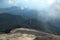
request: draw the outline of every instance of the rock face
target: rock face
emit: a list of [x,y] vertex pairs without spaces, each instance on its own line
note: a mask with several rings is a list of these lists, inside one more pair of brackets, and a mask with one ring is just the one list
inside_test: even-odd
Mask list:
[[36,30],[24,28],[15,28],[17,29],[13,29],[9,34],[0,34],[0,40],[60,40],[60,37],[59,36],[55,36],[55,35],[42,32]]

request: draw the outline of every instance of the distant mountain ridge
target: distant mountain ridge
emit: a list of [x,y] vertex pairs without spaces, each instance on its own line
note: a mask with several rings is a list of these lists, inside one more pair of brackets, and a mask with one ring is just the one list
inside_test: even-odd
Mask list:
[[35,16],[38,16],[37,12],[38,14],[37,10],[30,10],[26,8],[23,10],[22,9],[15,6],[12,7],[3,9],[0,9],[0,12],[5,13],[9,13],[15,15],[20,15],[25,17],[26,18],[35,18]]
[[8,32],[6,33],[11,32],[9,31],[15,28],[27,28],[34,29],[46,32],[53,33],[60,34],[60,28],[56,27],[55,26],[48,23],[47,22],[39,21],[36,19],[26,19],[22,17],[19,15],[15,15],[4,13],[5,14],[0,14],[0,32]]
[[[37,20],[39,19],[37,13],[39,13],[35,10],[31,10],[27,9],[22,10],[16,7],[13,7],[5,9],[0,9],[1,12],[2,10],[2,13],[0,13],[0,32],[6,32],[4,31],[8,32],[6,30],[11,31],[9,30],[13,29],[17,27],[28,28],[40,30],[46,32],[55,33],[56,34],[60,34],[60,27],[59,27],[55,25],[50,21],[51,22],[44,22],[41,20]],[[59,21],[56,23],[57,24]],[[6,12],[3,12],[4,11]],[[40,19],[41,19],[41,18],[40,17]],[[5,29],[5,28],[6,28],[7,29]]]

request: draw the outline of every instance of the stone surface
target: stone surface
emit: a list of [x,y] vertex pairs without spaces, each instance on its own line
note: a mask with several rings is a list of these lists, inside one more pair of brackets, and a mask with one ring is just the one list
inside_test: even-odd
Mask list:
[[[55,35],[42,32],[36,30],[23,28],[18,28],[13,30],[12,29],[11,33],[7,34],[0,34],[0,40],[60,40],[60,36],[57,36]],[[37,36],[37,34],[38,34],[38,35]]]

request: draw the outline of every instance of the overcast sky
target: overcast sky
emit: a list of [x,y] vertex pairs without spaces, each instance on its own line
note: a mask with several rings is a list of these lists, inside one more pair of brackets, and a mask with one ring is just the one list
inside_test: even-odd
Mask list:
[[14,6],[21,7],[19,6],[23,7],[33,9],[31,8],[36,9],[46,9],[50,7],[50,6],[54,4],[55,0],[0,0],[0,8],[2,8]]
[[60,9],[60,0],[0,0],[0,8],[6,8],[14,6],[21,7],[22,9],[26,8],[31,9],[44,10],[52,11],[50,10],[54,11],[53,10],[59,11]]
[[[8,8],[13,6],[16,6],[20,8],[21,7],[21,9],[28,8],[28,9],[36,9],[36,10],[39,10],[39,14],[38,15],[41,14],[43,17],[46,17],[46,18],[48,19],[48,18],[56,18],[59,17],[60,14],[60,0],[0,0],[0,8]],[[41,10],[44,10],[48,12],[48,14],[42,12],[42,13],[40,13],[41,12]],[[49,17],[47,18],[47,17]]]
[[[26,7],[26,8],[47,9],[47,8],[50,8],[52,5],[54,5],[53,7],[55,6],[54,4],[56,4],[57,3],[60,2],[60,0],[0,0],[0,8],[5,8],[5,7],[12,7],[12,6],[17,6],[17,7],[20,7],[21,6],[21,7]],[[57,4],[56,6],[58,6]],[[57,1],[57,2],[56,2]]]

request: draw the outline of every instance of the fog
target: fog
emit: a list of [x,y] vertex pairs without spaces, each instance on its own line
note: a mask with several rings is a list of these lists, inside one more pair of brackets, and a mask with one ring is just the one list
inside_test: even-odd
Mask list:
[[59,18],[60,12],[59,13],[60,9],[60,0],[0,0],[0,8],[9,8],[13,6],[15,6],[22,9],[23,10],[26,8],[30,10],[32,9],[33,10],[37,10],[38,11],[37,15],[38,13],[38,20],[40,16],[46,20],[50,20],[51,19],[56,20],[54,19]]

